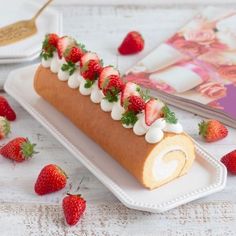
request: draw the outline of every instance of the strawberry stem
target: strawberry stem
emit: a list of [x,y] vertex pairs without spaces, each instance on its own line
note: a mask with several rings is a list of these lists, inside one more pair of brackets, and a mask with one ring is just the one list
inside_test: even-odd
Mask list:
[[203,135],[201,136],[205,137],[207,136],[208,123],[207,122],[203,120],[203,121],[198,124],[199,130],[199,135]]
[[25,158],[29,158],[33,156],[33,155],[38,153],[39,152],[35,152],[34,147],[35,149],[36,144],[32,144],[27,138],[26,140],[23,144],[22,142],[21,149],[21,150]]

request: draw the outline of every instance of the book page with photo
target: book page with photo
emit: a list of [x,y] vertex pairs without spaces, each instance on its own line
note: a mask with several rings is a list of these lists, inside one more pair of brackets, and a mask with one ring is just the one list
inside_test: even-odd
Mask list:
[[170,38],[165,41],[128,71],[125,76],[126,80],[134,82],[153,90],[164,92],[166,97],[170,97],[175,96],[175,100],[190,103],[204,107],[207,111],[211,110],[217,114],[224,115],[227,119],[236,120],[236,110],[234,104],[236,100],[236,10],[208,7],[196,16]]

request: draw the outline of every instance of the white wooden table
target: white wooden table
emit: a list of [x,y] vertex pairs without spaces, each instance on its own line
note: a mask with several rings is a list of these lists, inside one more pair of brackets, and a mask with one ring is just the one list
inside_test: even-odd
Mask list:
[[[28,137],[37,144],[37,150],[41,152],[30,161],[19,164],[14,164],[4,158],[0,158],[0,236],[49,236],[98,235],[143,235],[184,236],[236,235],[236,177],[229,175],[227,186],[223,191],[161,214],[154,214],[132,210],[125,207],[107,189],[37,122],[12,99],[5,94],[0,93],[9,99],[17,113],[18,117],[17,121],[12,124],[12,132],[9,138],[21,135]],[[88,48],[98,52],[107,64],[117,64],[122,72],[172,33],[187,20],[191,17],[196,8],[202,8],[194,6],[194,11],[188,4],[188,8],[180,7],[168,8],[164,6],[148,7],[131,7],[117,6],[107,7],[65,6],[56,6],[64,15],[64,32],[77,38],[86,43]],[[33,189],[34,183],[40,169],[48,163],[55,163],[62,167],[68,174],[70,178],[68,188],[57,193],[41,197],[35,195]],[[202,143],[197,134],[197,124],[202,118],[190,113],[175,109],[178,116],[189,134],[203,145],[217,160],[224,154],[236,148],[236,130],[229,128],[229,136],[224,140],[210,144]],[[72,228],[65,226],[61,206],[61,198],[69,189],[72,183],[76,186],[84,176],[80,191],[87,201],[87,211],[78,225]],[[132,29],[136,29],[143,33],[146,43],[146,50],[137,56],[124,57],[117,56],[115,50],[125,33]],[[21,63],[13,65],[0,65],[0,78],[6,77],[9,71],[15,68],[23,66]]]

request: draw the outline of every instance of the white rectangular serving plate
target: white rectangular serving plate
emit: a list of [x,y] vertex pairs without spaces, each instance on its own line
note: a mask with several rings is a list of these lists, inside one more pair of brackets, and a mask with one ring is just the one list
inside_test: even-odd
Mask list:
[[151,191],[141,186],[135,178],[131,175],[106,153],[106,152],[68,120],[65,116],[60,113],[52,106],[36,94],[33,87],[33,79],[35,71],[39,64],[12,71],[9,75],[4,87],[6,92],[12,96],[17,101],[56,138],[84,165],[127,207],[139,210],[160,213],[194,200],[222,190],[226,183],[226,178],[227,172],[224,166],[207,153],[195,142],[196,152],[196,159],[191,169],[188,174],[177,179],[163,186]]

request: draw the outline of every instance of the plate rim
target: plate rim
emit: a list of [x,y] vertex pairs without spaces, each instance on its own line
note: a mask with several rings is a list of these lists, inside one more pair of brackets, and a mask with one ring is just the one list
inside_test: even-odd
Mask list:
[[11,96],[33,117],[53,135],[57,140],[97,178],[126,206],[130,208],[143,211],[147,211],[155,213],[160,213],[171,209],[181,205],[203,197],[216,192],[220,191],[225,188],[227,176],[227,171],[225,167],[222,163],[215,159],[203,148],[193,139],[197,152],[201,155],[201,157],[215,168],[217,177],[213,184],[197,189],[168,201],[163,202],[158,204],[153,204],[135,201],[130,198],[120,187],[105,174],[95,165],[87,159],[85,155],[78,149],[59,131],[39,112],[36,109],[26,102],[24,100],[16,91],[12,91],[10,86],[12,81],[15,76],[20,76],[20,71],[32,69],[38,67],[39,63],[32,65],[28,66],[17,69],[10,72],[6,81],[4,85],[4,90]]

